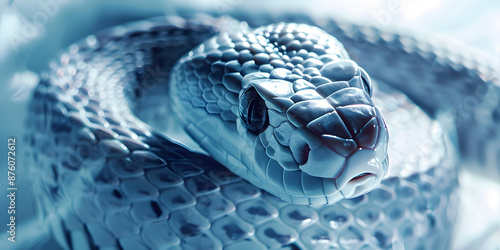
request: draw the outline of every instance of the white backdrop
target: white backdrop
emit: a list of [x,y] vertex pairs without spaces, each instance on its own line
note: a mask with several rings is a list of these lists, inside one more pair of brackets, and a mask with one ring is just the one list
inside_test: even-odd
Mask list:
[[[285,1],[270,1],[216,0],[178,1],[155,0],[145,1],[123,0],[0,0],[0,143],[6,142],[8,136],[16,136],[21,139],[23,132],[23,122],[25,118],[26,102],[42,71],[47,68],[48,62],[60,51],[73,42],[106,27],[151,16],[165,14],[174,14],[174,6],[188,6],[201,10],[215,10],[222,14],[235,8],[267,8],[277,11],[295,11],[299,9],[313,14],[322,13],[354,20],[382,27],[396,27],[425,35],[434,40],[467,45],[476,49],[478,53],[486,54],[496,59],[500,69],[500,1],[496,0],[375,0]],[[454,243],[454,249],[466,249],[472,246],[479,246],[485,249],[500,249],[500,190],[499,185],[469,174],[464,174],[461,178],[461,216]],[[19,205],[23,210],[19,216],[26,220],[32,210],[26,176],[20,168],[18,180],[26,183],[23,190],[18,193]],[[8,219],[3,208],[7,208],[5,196],[6,170],[0,167],[0,226]],[[0,149],[0,166],[6,161],[6,149]],[[18,167],[23,168],[24,160],[19,158]],[[19,150],[23,150],[27,145],[18,144]],[[0,242],[6,237],[0,236]]]

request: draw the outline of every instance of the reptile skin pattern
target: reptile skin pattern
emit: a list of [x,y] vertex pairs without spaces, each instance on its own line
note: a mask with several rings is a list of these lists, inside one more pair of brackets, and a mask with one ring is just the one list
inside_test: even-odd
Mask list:
[[[266,16],[248,12],[231,14],[239,21],[202,15],[187,17],[164,17],[128,24],[101,32],[72,46],[52,65],[35,90],[29,109],[27,141],[31,144],[33,182],[44,218],[50,220],[52,235],[64,249],[403,249],[448,249],[456,215],[458,168],[462,162],[497,179],[500,172],[500,91],[489,62],[439,48],[411,37],[323,18],[295,15]],[[175,120],[210,156],[190,151],[162,134],[163,126],[154,125]],[[469,111],[458,108],[468,98],[476,98],[477,106]],[[454,128],[446,131],[437,119]]]

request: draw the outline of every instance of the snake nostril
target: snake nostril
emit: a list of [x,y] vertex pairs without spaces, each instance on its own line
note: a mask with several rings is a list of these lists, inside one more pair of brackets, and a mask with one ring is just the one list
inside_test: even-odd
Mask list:
[[304,164],[308,161],[309,155],[309,154],[311,150],[310,146],[306,143],[303,147],[301,151],[300,160],[299,165],[303,165]]
[[310,159],[312,150],[320,145],[321,145],[321,141],[316,139],[314,135],[310,133],[307,129],[301,128],[302,129],[295,130],[292,134],[290,138],[290,144],[289,144],[292,155],[295,160],[299,165],[303,165],[307,163]]

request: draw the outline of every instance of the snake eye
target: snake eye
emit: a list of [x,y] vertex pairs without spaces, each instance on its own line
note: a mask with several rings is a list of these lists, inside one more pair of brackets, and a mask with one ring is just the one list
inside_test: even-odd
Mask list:
[[267,107],[263,98],[257,92],[253,86],[244,92],[240,97],[239,102],[239,113],[243,123],[249,130],[257,134],[265,130],[269,124],[269,118],[268,114]]

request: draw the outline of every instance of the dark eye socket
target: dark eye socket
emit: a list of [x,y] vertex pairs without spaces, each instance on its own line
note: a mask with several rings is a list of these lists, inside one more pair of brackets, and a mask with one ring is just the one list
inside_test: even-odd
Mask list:
[[241,96],[239,102],[239,113],[244,125],[251,131],[258,134],[266,129],[269,124],[269,118],[267,108],[265,102],[255,89],[256,88],[251,87],[244,92]]

